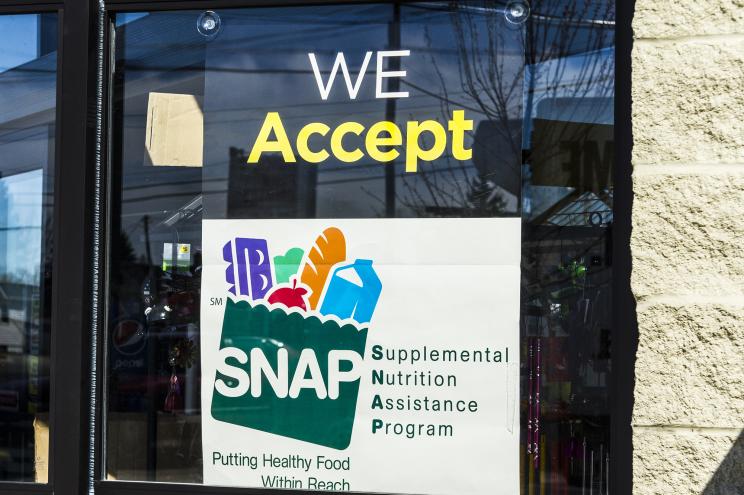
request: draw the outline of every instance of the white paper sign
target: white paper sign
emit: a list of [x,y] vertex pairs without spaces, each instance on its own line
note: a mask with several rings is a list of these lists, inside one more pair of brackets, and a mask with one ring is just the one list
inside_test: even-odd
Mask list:
[[482,218],[476,219],[204,220],[201,316],[202,409],[204,484],[216,485],[444,495],[511,495],[519,492],[519,385],[520,219]]

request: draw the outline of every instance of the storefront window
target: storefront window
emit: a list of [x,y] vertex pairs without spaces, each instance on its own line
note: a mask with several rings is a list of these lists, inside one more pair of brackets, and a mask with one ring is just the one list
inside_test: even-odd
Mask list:
[[50,333],[53,181],[54,173],[57,58],[57,16],[53,14],[0,15],[0,481],[47,482],[49,435],[49,379]]
[[[516,493],[568,493],[569,488],[604,491],[608,488],[611,349],[613,106],[613,4],[562,1],[533,4],[531,11],[490,2],[435,2],[124,13],[113,18],[108,307],[106,334],[105,479],[397,493]],[[282,385],[282,358],[292,371],[310,359],[304,351],[329,327],[346,356],[333,376],[331,357],[316,364],[323,383],[307,393],[314,367]],[[392,361],[350,380],[358,365],[354,351],[368,363]],[[399,330],[388,342],[382,325],[394,320]],[[264,362],[246,348],[268,357],[260,370],[247,362]],[[257,383],[277,396],[264,401]],[[231,310],[237,324],[226,324]]]

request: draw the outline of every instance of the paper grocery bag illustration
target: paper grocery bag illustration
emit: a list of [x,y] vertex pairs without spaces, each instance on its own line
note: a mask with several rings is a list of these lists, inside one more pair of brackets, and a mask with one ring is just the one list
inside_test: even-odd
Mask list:
[[[219,350],[234,348],[242,350],[248,358],[248,363],[240,363],[236,358],[228,357],[225,363],[251,373],[250,391],[236,397],[229,397],[220,393],[215,386],[210,413],[217,420],[337,449],[346,449],[350,443],[359,389],[359,379],[337,382],[338,392],[334,399],[327,393],[329,385],[329,352],[334,351],[353,351],[363,358],[368,329],[358,329],[352,324],[340,325],[334,321],[322,322],[318,317],[296,312],[289,313],[282,308],[269,309],[266,305],[244,301],[235,302],[227,298]],[[286,359],[287,372],[281,381],[291,390],[293,379],[312,378],[319,371],[325,390],[326,396],[320,399],[318,390],[305,385],[293,399],[291,392],[282,397],[271,384],[265,373],[252,374],[251,351],[265,356],[272,378],[279,375],[280,359]],[[229,387],[235,387],[235,379],[217,371],[216,380],[221,380]],[[341,372],[349,371],[353,363],[341,361],[337,365]],[[256,378],[260,378],[260,395],[256,396]],[[296,375],[298,364],[307,372]],[[309,363],[312,370],[307,369]]]

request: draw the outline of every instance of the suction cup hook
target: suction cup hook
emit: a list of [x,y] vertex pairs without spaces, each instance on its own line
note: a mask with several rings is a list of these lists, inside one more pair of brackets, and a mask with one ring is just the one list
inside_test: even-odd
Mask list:
[[203,36],[208,39],[212,39],[216,37],[221,28],[221,20],[219,15],[213,11],[205,11],[197,18],[197,31]]
[[530,12],[530,6],[526,1],[520,0],[516,0],[508,3],[505,9],[504,14],[507,21],[512,24],[522,24],[529,18]]

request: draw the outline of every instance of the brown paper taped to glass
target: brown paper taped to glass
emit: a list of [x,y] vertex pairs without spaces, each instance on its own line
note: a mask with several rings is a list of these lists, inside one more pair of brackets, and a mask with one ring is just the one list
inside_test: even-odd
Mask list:
[[40,413],[35,417],[33,422],[34,434],[34,468],[35,474],[34,481],[38,483],[48,483],[49,440],[49,431],[48,414],[44,413]]
[[155,166],[168,166],[203,167],[203,137],[204,131],[203,114],[199,97],[187,94],[161,93],[149,93],[145,142],[145,164]]

